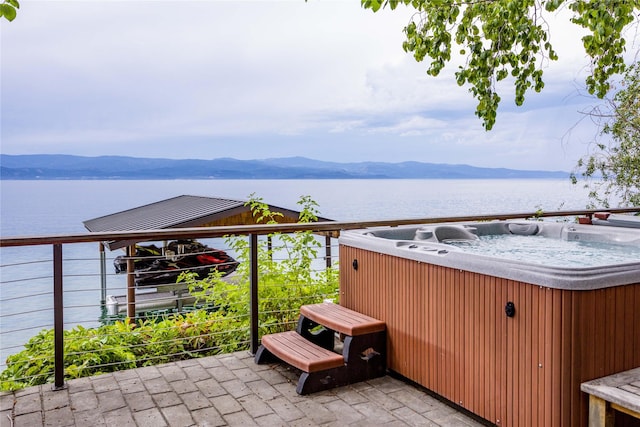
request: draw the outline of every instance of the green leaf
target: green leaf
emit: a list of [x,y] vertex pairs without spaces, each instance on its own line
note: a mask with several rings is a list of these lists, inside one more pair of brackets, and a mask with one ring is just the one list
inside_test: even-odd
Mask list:
[[[374,11],[372,12],[377,12],[380,8],[382,6],[382,2],[378,0],[361,0],[361,5],[366,9],[371,9]],[[392,8],[394,7],[393,5]]]
[[4,4],[0,4],[0,17],[3,16],[9,21],[13,21],[16,17],[17,14],[16,9],[14,6],[8,3],[2,3]]

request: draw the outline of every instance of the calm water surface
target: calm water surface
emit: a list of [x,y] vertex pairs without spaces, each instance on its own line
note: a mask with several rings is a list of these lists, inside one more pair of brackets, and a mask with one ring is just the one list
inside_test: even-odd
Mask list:
[[536,211],[539,207],[546,211],[584,208],[587,203],[587,192],[579,186],[574,186],[567,180],[201,180],[145,181],[0,181],[1,235],[7,236],[85,232],[82,221],[136,207],[179,195],[192,195],[246,200],[252,192],[272,205],[295,209],[301,195],[308,195],[319,203],[322,216],[337,220],[369,220]]

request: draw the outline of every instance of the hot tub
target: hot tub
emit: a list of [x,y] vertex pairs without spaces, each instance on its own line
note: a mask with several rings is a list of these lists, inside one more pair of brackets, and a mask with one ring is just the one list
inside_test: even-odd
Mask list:
[[[519,426],[587,426],[587,397],[579,390],[582,382],[640,366],[640,230],[564,223],[521,221],[497,221],[458,224],[441,224],[343,231],[340,238],[341,304],[386,322],[388,334],[388,368],[480,416],[498,425]],[[528,247],[534,243],[545,250],[537,254]],[[620,259],[614,253],[622,248]]]

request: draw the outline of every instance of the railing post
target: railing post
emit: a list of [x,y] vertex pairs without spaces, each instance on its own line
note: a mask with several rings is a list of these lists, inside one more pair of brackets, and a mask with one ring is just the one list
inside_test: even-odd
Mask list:
[[53,282],[54,287],[53,291],[54,307],[54,381],[53,390],[60,390],[65,388],[64,377],[64,332],[63,299],[63,268],[62,245],[59,243],[53,245]]
[[100,265],[101,287],[101,307],[104,308],[106,304],[107,283],[106,272],[106,256],[104,244],[100,242],[99,246],[100,258]]
[[325,237],[325,265],[327,269],[331,268],[332,266],[332,250],[331,246],[332,240],[331,236],[328,233]]
[[258,270],[258,234],[249,234],[250,244],[250,335],[251,353],[255,355],[258,349],[259,338],[258,333]]
[[135,245],[127,247],[127,315],[128,321],[133,321],[136,316],[135,306],[136,306],[135,280],[134,271],[135,273],[134,257],[136,252]]

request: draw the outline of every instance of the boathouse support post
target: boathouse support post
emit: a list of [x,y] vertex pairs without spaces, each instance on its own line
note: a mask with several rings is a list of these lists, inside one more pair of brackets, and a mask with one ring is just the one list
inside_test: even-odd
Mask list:
[[258,329],[258,278],[258,234],[249,234],[250,244],[250,336],[251,354],[255,355],[258,349],[259,342]]
[[59,243],[53,245],[53,282],[54,316],[54,381],[53,390],[60,390],[65,388],[64,377],[64,317],[63,294],[63,268],[62,245]]
[[126,251],[127,259],[127,316],[130,320],[135,318],[135,306],[136,302],[135,297],[135,288],[134,263],[135,249],[135,245],[127,246],[127,253]]

